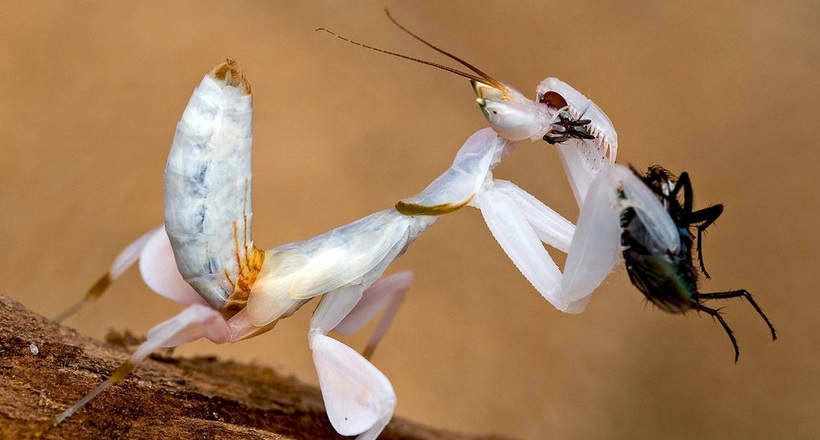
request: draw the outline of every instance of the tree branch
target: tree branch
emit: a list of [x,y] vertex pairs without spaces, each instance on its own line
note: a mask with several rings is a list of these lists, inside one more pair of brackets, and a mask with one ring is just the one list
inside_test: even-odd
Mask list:
[[[160,438],[295,439],[339,438],[327,420],[319,390],[289,377],[282,377],[271,369],[208,358],[183,359],[155,354],[123,381],[102,393],[58,427],[49,427],[53,417],[104,380],[127,356],[127,351],[120,345],[96,341],[29,311],[16,302],[0,295],[0,426],[3,438],[41,438],[50,439],[73,438],[118,438],[151,439]],[[471,436],[427,427],[395,417],[380,438],[385,439],[488,439],[501,437]]]

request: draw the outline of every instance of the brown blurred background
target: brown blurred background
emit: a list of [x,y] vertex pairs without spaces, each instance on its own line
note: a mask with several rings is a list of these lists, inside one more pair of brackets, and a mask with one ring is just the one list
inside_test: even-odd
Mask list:
[[[162,221],[162,172],[175,125],[194,87],[213,64],[232,56],[243,64],[255,93],[255,239],[264,248],[312,236],[392,205],[398,199],[418,192],[447,167],[462,142],[484,124],[466,80],[348,45],[313,30],[325,26],[352,38],[427,59],[448,62],[391,26],[381,9],[386,5],[405,25],[531,96],[540,79],[556,75],[589,96],[613,119],[621,139],[619,161],[642,167],[657,162],[676,172],[689,171],[699,207],[722,201],[727,210],[706,237],[706,260],[714,280],[702,282],[702,291],[749,288],[776,325],[782,339],[771,345],[765,324],[742,300],[721,304],[743,350],[737,366],[724,331],[707,316],[673,316],[647,305],[622,271],[609,277],[583,315],[565,315],[555,310],[522,278],[491,237],[477,211],[471,209],[443,218],[390,269],[414,269],[417,279],[401,313],[373,361],[394,383],[399,401],[396,413],[429,424],[472,432],[495,432],[528,439],[553,438],[816,438],[820,436],[820,293],[816,287],[820,206],[815,189],[820,151],[815,141],[819,115],[820,7],[812,1],[780,3],[712,0],[662,4],[648,0],[624,6],[595,1],[457,2],[161,2],[133,4],[100,2],[0,2],[0,230],[0,291],[51,317],[79,298],[125,244]],[[141,334],[180,308],[151,294],[133,270],[96,305],[67,322],[85,333],[101,338],[111,326]],[[304,310],[264,336],[229,347],[201,343],[178,350],[184,355],[205,354],[258,362],[315,382],[305,334],[310,310]],[[495,172],[497,177],[511,179],[572,219],[578,214],[555,152],[543,142],[522,147]],[[367,336],[344,340],[360,348]]]

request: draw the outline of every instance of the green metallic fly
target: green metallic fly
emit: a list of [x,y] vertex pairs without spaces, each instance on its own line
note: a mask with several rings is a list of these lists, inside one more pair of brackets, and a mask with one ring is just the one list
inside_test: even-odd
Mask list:
[[[698,243],[696,248],[701,272],[710,279],[703,263],[702,250],[702,234],[722,214],[723,206],[719,204],[695,211],[693,207],[693,191],[689,176],[685,171],[677,179],[665,169],[653,165],[643,176],[632,170],[657,197],[676,226],[680,244],[676,249],[666,248],[653,239],[647,224],[631,206],[621,211],[621,242],[628,275],[632,283],[654,304],[664,311],[682,314],[692,309],[704,312],[717,319],[728,335],[734,347],[736,363],[739,356],[739,349],[735,336],[718,309],[704,305],[705,301],[717,299],[745,298],[763,319],[770,329],[773,341],[777,338],[776,329],[746,289],[702,294],[697,288],[698,272],[693,262],[692,247],[696,238]],[[692,230],[698,231],[696,237]]]

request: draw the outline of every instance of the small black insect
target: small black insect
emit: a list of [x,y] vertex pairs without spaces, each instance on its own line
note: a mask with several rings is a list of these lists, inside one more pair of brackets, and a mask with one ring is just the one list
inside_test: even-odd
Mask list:
[[621,243],[624,248],[623,253],[630,281],[653,303],[664,311],[681,314],[693,309],[707,313],[720,322],[733,344],[736,363],[739,357],[739,349],[735,336],[718,309],[705,306],[704,301],[716,299],[745,298],[765,321],[771,332],[772,340],[777,339],[776,330],[762,310],[745,289],[724,292],[700,293],[697,287],[698,274],[693,262],[692,247],[694,239],[693,228],[697,229],[697,252],[701,270],[705,276],[709,277],[703,264],[702,251],[702,234],[722,213],[723,205],[715,205],[693,212],[693,192],[688,174],[683,172],[678,179],[662,167],[652,166],[644,176],[633,170],[658,197],[678,229],[681,245],[678,250],[660,249],[652,239],[647,228],[633,208],[626,208],[621,213]]
[[579,139],[592,140],[596,138],[588,131],[587,126],[591,123],[591,119],[575,119],[566,109],[568,105],[566,101],[560,94],[551,91],[546,93],[541,97],[540,102],[544,103],[553,110],[559,110],[558,117],[560,119],[552,124],[549,131],[544,135],[543,139],[547,142],[552,145],[566,141],[573,137]]
[[544,135],[543,139],[550,144],[554,144],[566,141],[573,137],[579,139],[592,140],[596,137],[587,131],[587,125],[591,123],[591,119],[573,119],[569,112],[562,111],[558,113],[559,121],[555,122],[551,125],[550,130]]

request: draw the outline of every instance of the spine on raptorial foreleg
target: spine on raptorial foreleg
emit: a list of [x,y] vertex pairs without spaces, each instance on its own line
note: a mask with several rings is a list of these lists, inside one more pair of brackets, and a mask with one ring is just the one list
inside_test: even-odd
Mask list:
[[251,183],[252,103],[250,88],[235,61],[229,60],[214,68],[202,81],[195,91],[178,125],[165,172],[165,224],[174,252],[178,268],[185,280],[208,302],[217,309],[221,309],[243,280],[243,269],[261,265],[261,253],[254,248],[251,237]]

